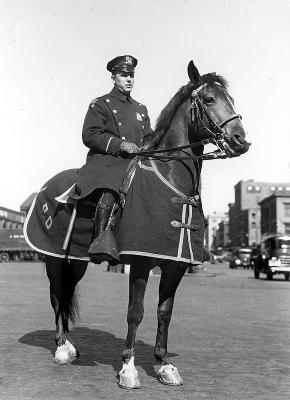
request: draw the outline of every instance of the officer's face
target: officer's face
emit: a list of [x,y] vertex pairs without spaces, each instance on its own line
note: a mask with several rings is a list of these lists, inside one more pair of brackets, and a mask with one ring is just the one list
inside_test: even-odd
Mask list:
[[131,91],[134,85],[134,74],[132,71],[131,73],[127,72],[119,72],[121,73],[117,73],[111,77],[114,83],[114,86],[120,91],[125,94],[129,94]]

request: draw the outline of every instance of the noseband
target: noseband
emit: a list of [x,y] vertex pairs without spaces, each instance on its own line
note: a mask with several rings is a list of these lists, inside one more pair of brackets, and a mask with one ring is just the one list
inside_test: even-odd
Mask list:
[[[241,115],[234,113],[219,123],[216,123],[205,108],[198,94],[200,90],[207,86],[207,84],[203,84],[193,91],[191,95],[191,106],[190,110],[192,123],[194,123],[197,119],[203,129],[209,134],[209,138],[186,145],[179,146],[171,148],[156,150],[142,150],[133,154],[137,156],[151,157],[164,160],[194,159],[199,158],[203,160],[207,160],[223,158],[227,158],[224,146],[226,142],[227,134],[223,128],[226,124],[235,119],[242,119]],[[196,147],[203,146],[210,143],[216,146],[217,150],[197,156],[186,156],[162,155],[159,153],[173,153],[178,151]],[[207,119],[208,127],[203,120],[203,115]]]

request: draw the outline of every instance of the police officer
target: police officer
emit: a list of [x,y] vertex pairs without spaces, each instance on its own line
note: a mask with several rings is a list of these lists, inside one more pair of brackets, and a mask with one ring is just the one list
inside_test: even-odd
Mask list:
[[111,256],[98,255],[98,239],[106,227],[113,207],[118,200],[119,189],[133,153],[137,152],[144,142],[152,133],[150,122],[146,106],[134,100],[130,95],[134,84],[134,70],[137,64],[137,59],[129,55],[116,57],[107,64],[107,69],[110,73],[114,86],[110,93],[95,99],[91,102],[84,121],[82,136],[83,142],[89,149],[85,165],[79,171],[77,181],[75,198],[79,199],[89,196],[99,199],[96,210],[95,223],[95,237],[89,249],[91,261],[99,263],[105,260],[113,263],[117,260],[111,260]]

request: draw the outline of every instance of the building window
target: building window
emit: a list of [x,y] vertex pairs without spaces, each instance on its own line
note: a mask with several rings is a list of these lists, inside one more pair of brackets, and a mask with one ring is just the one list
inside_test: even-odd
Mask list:
[[278,191],[283,191],[284,189],[284,187],[283,186],[279,186],[278,189]]
[[285,217],[290,217],[290,203],[285,203],[284,206],[284,213]]
[[277,189],[276,188],[275,186],[271,186],[270,189],[271,192],[273,192]]
[[287,191],[285,192],[290,192],[290,186],[286,186],[285,190]]
[[261,187],[257,185],[256,186],[250,185],[247,186],[247,191],[250,192],[261,192]]

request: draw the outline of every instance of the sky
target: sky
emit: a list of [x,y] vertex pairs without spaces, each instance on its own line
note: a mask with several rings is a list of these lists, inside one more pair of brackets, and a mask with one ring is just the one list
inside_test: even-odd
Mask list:
[[85,162],[87,151],[81,140],[82,124],[91,99],[109,92],[113,86],[110,75],[106,69],[106,63],[117,55],[130,54],[138,59],[132,96],[147,106],[153,127],[160,112],[182,85],[188,83],[187,64],[192,59],[201,73],[216,72],[224,76],[229,82],[229,92],[235,101],[236,111],[242,115],[244,125],[252,141],[249,152],[235,159],[204,161],[202,175],[202,197],[205,214],[228,211],[228,203],[234,202],[234,185],[241,180],[252,179],[263,182],[290,182],[290,129],[288,121],[290,101],[290,0],[284,0],[180,0],[129,0],[125,2],[96,0],[46,0],[12,1],[0,0],[0,46],[1,50],[0,77],[0,121],[1,143],[0,172],[1,181],[0,206],[20,211],[20,204],[33,192],[37,192],[46,181],[62,170],[81,167]]

